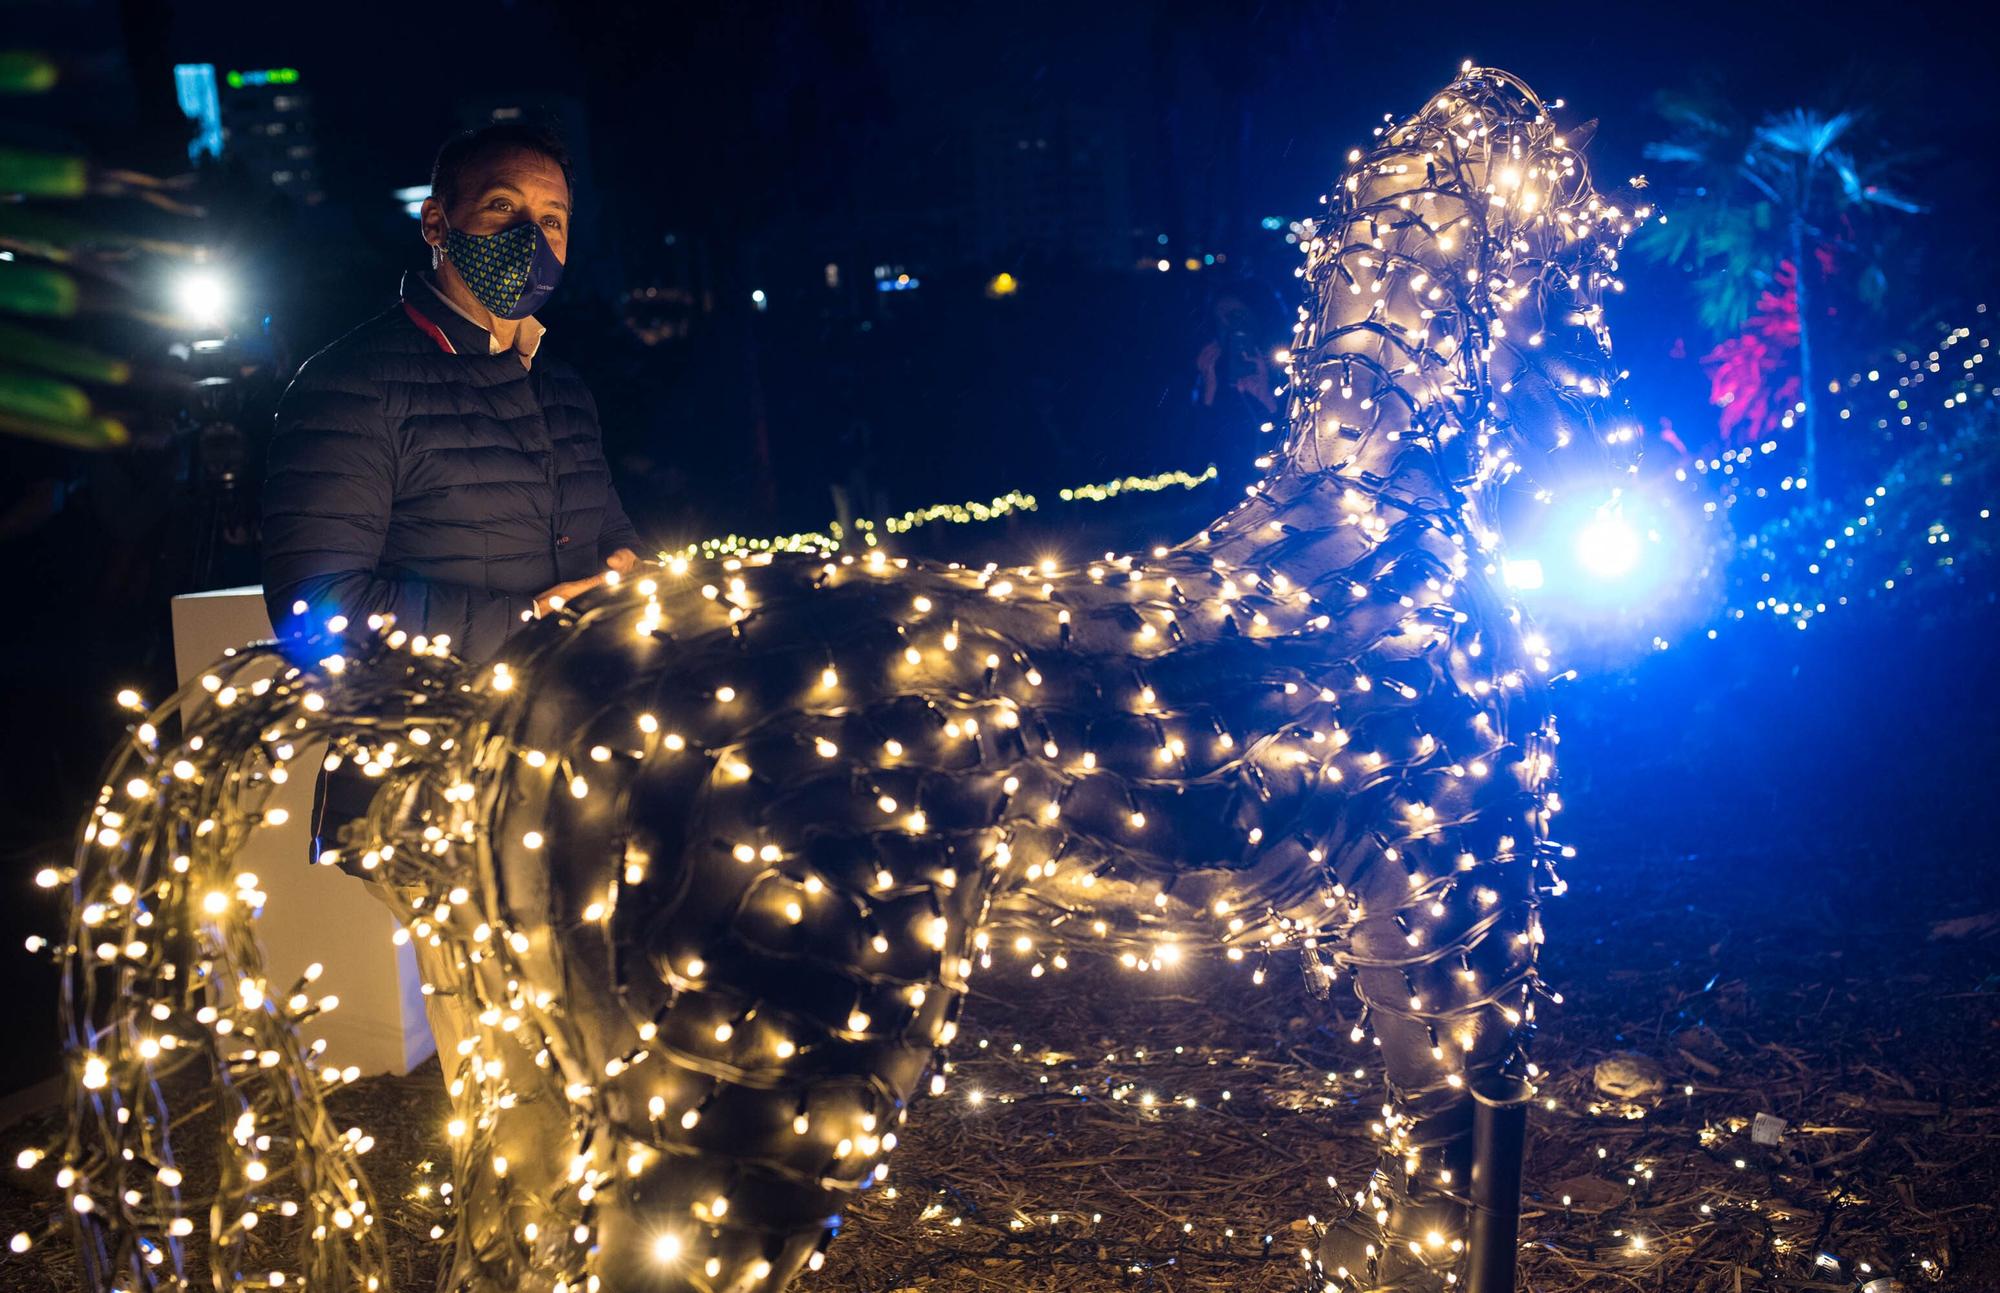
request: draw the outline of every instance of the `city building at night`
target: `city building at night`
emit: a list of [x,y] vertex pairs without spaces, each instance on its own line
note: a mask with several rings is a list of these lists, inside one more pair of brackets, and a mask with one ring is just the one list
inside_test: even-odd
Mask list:
[[307,206],[323,201],[311,96],[301,88],[299,70],[290,67],[220,70],[212,63],[175,65],[176,92],[180,108],[195,128],[188,146],[190,161],[208,160],[240,169],[249,178]]

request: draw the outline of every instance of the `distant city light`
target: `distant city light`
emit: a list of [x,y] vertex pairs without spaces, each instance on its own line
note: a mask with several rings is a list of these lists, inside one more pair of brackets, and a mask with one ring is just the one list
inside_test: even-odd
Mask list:
[[1166,259],[1161,259],[1156,262],[1156,267],[1159,272],[1165,273],[1171,271],[1171,262]]
[[423,202],[430,196],[431,190],[429,184],[401,188],[393,191],[392,196],[402,207],[408,216],[420,219]]
[[1018,291],[1018,282],[1011,273],[1002,272],[989,280],[986,286],[986,295],[991,298],[1001,298],[1013,295]]
[[751,294],[751,299],[756,309],[761,312],[766,310],[768,306],[767,294],[761,289],[754,289]]
[[196,123],[197,129],[188,146],[189,161],[197,161],[204,153],[213,158],[221,158],[224,142],[220,103],[214,64],[177,64],[174,70],[178,103],[185,116]]
[[1262,228],[1269,231],[1277,231],[1284,227],[1285,222],[1281,216],[1267,216],[1262,218],[1261,223]]
[[228,86],[232,88],[295,84],[300,80],[299,71],[291,68],[274,68],[242,71],[234,70],[228,72],[225,79]]

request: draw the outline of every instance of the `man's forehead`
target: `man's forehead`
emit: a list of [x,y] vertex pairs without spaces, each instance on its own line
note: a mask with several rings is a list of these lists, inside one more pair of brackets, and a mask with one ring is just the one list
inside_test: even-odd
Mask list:
[[565,205],[569,196],[568,187],[561,167],[551,159],[533,151],[516,149],[473,160],[467,165],[461,192],[484,193],[499,187],[511,188],[525,194],[533,190],[556,189]]

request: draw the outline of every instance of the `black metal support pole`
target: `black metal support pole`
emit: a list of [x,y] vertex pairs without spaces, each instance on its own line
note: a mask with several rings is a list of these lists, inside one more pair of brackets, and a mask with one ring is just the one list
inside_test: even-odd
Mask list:
[[1514,1293],[1521,1205],[1521,1184],[1527,1109],[1533,1088],[1523,1079],[1495,1075],[1474,1085],[1473,1156],[1470,1185],[1472,1204],[1468,1293]]

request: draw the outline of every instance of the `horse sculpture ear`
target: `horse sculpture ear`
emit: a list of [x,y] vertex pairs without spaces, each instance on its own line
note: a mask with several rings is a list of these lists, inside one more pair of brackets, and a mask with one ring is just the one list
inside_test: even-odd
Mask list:
[[1570,151],[1580,151],[1586,148],[1594,136],[1599,126],[1599,119],[1593,118],[1563,132],[1563,142]]

